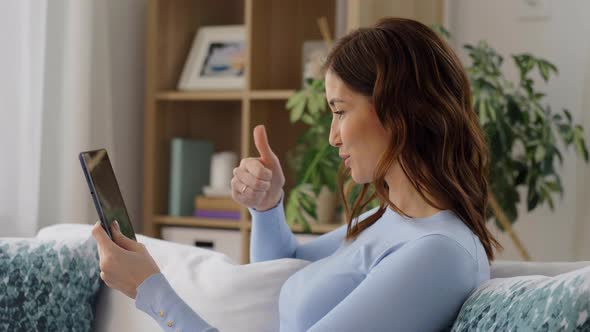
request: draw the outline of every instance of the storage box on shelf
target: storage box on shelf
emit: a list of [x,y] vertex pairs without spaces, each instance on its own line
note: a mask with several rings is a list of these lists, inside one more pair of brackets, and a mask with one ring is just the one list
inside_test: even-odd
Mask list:
[[238,263],[241,261],[241,235],[239,230],[227,230],[215,229],[197,228],[193,227],[191,228],[171,226],[167,226],[161,228],[161,233],[162,239],[179,243],[191,245],[207,249],[218,251],[223,253]]

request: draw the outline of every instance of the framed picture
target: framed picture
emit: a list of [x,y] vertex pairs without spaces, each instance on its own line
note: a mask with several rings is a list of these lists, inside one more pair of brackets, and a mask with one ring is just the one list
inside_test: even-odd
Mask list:
[[235,89],[240,89],[244,87],[245,79],[245,29],[243,25],[233,25],[231,26],[213,26],[203,27],[199,29],[192,44],[190,52],[184,66],[178,86],[179,90]]

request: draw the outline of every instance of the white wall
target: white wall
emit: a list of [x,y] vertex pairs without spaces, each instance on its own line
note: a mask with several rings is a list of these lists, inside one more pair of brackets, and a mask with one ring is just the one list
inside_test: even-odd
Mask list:
[[[526,17],[526,12],[521,11],[524,0],[446,0],[446,25],[452,33],[454,46],[458,49],[461,45],[484,39],[504,56],[506,73],[514,78],[516,71],[508,54],[527,52],[543,57],[555,64],[559,70],[559,76],[551,79],[546,86],[539,80],[537,86],[548,94],[547,100],[554,111],[566,108],[572,112],[576,122],[581,122],[585,127],[585,139],[590,143],[590,0],[541,1],[546,7],[546,18]],[[565,188],[563,201],[558,201],[554,213],[545,205],[528,214],[524,203],[519,210],[520,217],[515,226],[516,231],[529,251],[533,260],[549,261],[554,260],[590,260],[590,166],[576,159],[573,149],[565,154],[566,160],[560,171]],[[506,250],[498,256],[503,259],[521,259],[508,237],[492,227]],[[468,61],[463,51],[461,60]]]

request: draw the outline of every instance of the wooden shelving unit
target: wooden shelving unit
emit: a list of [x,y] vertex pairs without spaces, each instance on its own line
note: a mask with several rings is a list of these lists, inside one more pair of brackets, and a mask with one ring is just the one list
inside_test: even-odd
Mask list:
[[[251,224],[247,210],[242,208],[240,221],[167,216],[168,203],[170,141],[174,136],[214,141],[215,151],[234,151],[242,157],[258,156],[251,137],[254,125],[265,124],[272,147],[282,161],[287,180],[286,191],[293,186],[293,179],[286,165],[286,153],[293,147],[304,126],[290,124],[288,113],[285,109],[285,102],[294,91],[300,88],[302,67],[301,53],[304,40],[321,40],[316,21],[321,16],[327,16],[330,27],[334,32],[336,4],[334,0],[218,0],[214,1],[198,0],[149,0],[147,26],[145,123],[144,136],[144,234],[160,237],[161,227],[174,226],[229,229],[241,232],[242,263],[248,263],[249,241]],[[222,90],[189,92],[176,90],[176,86],[196,32],[202,26],[243,24],[246,29],[246,83],[243,90],[233,91]],[[318,234],[330,231],[339,225],[314,225],[311,232]],[[302,231],[295,226],[294,231]]]

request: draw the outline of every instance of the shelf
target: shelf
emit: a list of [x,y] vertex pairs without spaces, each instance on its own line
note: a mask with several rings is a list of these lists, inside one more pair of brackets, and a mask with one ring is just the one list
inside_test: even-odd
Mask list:
[[[202,101],[213,100],[211,101],[220,100],[240,100],[244,98],[246,92],[242,90],[214,91],[182,91],[168,90],[166,91],[161,91],[156,94],[156,99],[160,101]],[[256,90],[248,92],[248,95],[251,100],[286,100],[294,94],[296,90]]]
[[295,90],[252,90],[249,95],[251,100],[286,100],[292,96],[295,92]]
[[215,228],[236,229],[240,229],[240,222],[233,219],[209,219],[205,218],[185,217],[168,216],[164,215],[154,216],[154,223],[163,226],[180,226],[203,227]]
[[[319,235],[330,232],[344,225],[345,224],[310,224],[311,230],[311,234],[317,234]],[[290,225],[291,230],[296,233],[303,233],[303,228],[299,225]],[[248,222],[247,229],[251,231],[251,222]]]
[[160,101],[189,101],[193,100],[197,101],[204,100],[241,100],[245,94],[243,90],[214,91],[177,91],[171,90],[169,91],[161,91],[156,94],[156,99]]

